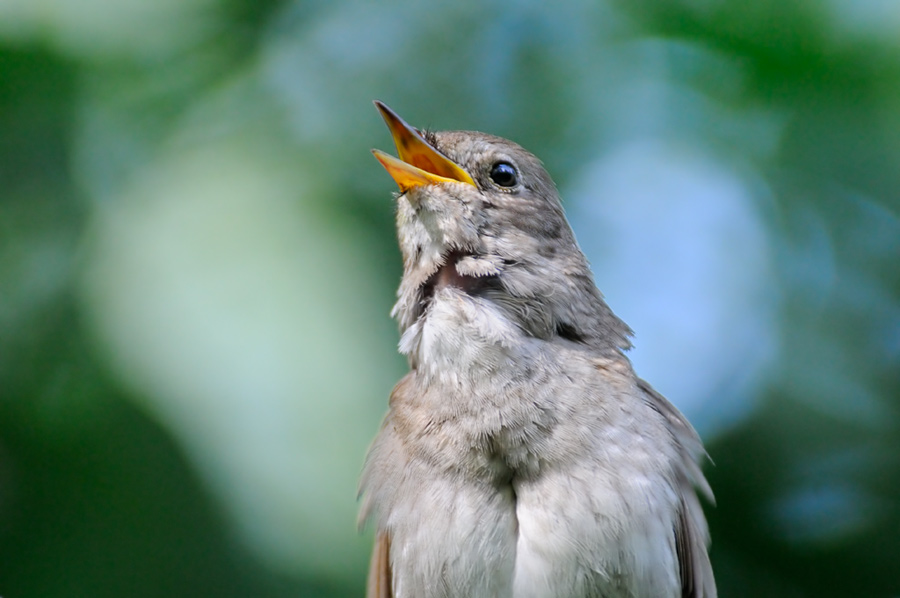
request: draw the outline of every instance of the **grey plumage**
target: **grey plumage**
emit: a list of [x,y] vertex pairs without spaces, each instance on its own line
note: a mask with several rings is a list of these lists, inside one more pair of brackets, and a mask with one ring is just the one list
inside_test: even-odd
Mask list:
[[[409,142],[429,144],[435,154],[419,160],[398,142],[401,154],[421,167],[445,159],[462,168],[475,184],[452,180],[408,186],[397,204],[398,236],[404,259],[404,273],[393,314],[401,326],[401,351],[408,356],[411,369],[392,392],[388,415],[368,455],[361,483],[363,520],[371,517],[378,530],[368,594],[378,598],[524,597],[616,598],[717,596],[707,550],[708,530],[694,487],[711,499],[711,492],[696,461],[704,455],[699,438],[680,412],[634,373],[624,351],[630,347],[630,329],[606,306],[564,215],[555,186],[538,159],[514,143],[479,132],[430,133]],[[501,162],[515,169],[515,186],[498,185],[491,172]],[[415,135],[399,118],[380,106],[396,137]]]

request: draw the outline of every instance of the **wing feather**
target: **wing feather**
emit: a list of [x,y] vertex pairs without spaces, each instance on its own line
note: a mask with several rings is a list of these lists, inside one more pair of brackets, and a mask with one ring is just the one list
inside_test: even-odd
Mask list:
[[390,536],[385,532],[379,532],[376,537],[371,559],[367,585],[367,598],[392,598],[392,573],[390,561]]
[[697,433],[683,415],[666,399],[643,380],[639,380],[638,385],[644,392],[648,404],[663,416],[678,447],[680,457],[676,473],[676,482],[681,501],[674,531],[676,548],[682,585],[682,598],[716,598],[717,594],[712,567],[708,556],[709,532],[705,517],[695,489],[699,490],[710,502],[714,502],[712,491],[699,466],[698,460],[707,456]]

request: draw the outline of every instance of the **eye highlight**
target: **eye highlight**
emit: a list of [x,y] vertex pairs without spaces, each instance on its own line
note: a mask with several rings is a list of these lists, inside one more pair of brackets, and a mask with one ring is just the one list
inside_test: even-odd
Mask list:
[[490,177],[493,182],[499,186],[504,187],[512,187],[518,184],[518,176],[515,168],[509,162],[497,162],[491,167]]

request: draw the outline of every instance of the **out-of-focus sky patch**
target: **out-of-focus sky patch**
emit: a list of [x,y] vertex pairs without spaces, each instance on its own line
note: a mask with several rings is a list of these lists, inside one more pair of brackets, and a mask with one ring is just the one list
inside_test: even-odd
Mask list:
[[597,281],[613,308],[636,332],[631,356],[638,372],[689,414],[696,425],[709,435],[725,424],[734,424],[746,411],[767,366],[777,353],[776,313],[778,291],[771,272],[769,241],[753,196],[739,176],[698,149],[654,139],[634,142],[598,159],[568,191],[575,202],[571,217],[582,245],[592,263]]
[[831,13],[832,25],[836,31],[838,36],[847,38],[850,42],[870,42],[873,37],[884,43],[895,46],[900,43],[900,38],[897,33],[900,28],[900,4],[893,0],[828,0],[825,4]]

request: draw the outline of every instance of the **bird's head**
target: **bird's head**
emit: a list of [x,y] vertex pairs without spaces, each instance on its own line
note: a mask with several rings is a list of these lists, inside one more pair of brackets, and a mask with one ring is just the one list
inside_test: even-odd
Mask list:
[[400,159],[378,150],[372,151],[400,187],[397,211],[398,237],[404,260],[404,274],[393,313],[404,331],[427,314],[430,300],[447,287],[493,301],[524,333],[539,338],[559,336],[597,348],[617,351],[629,347],[629,329],[608,309],[593,281],[589,266],[565,217],[556,187],[537,157],[511,141],[483,133],[466,131],[421,132],[407,124],[385,104],[375,101],[392,134]]

